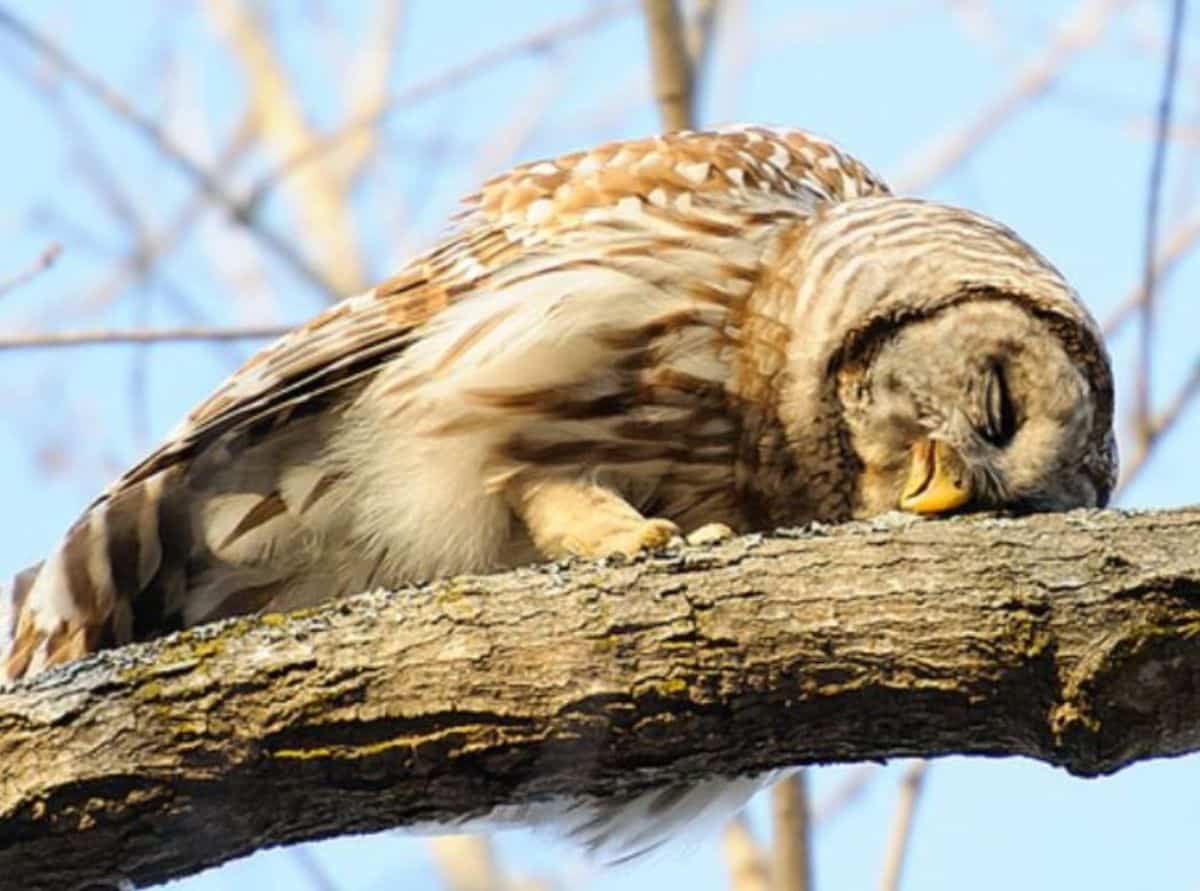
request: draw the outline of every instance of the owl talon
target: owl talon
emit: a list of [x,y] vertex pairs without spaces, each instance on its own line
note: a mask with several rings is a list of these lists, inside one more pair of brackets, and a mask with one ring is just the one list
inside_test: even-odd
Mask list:
[[599,543],[598,553],[594,552],[587,556],[596,556],[618,553],[628,557],[634,556],[640,553],[665,549],[677,541],[683,542],[679,528],[671,521],[656,518],[646,520],[634,528],[608,537]]
[[686,543],[693,546],[710,546],[730,539],[736,536],[734,530],[724,523],[712,522],[698,527],[686,536]]

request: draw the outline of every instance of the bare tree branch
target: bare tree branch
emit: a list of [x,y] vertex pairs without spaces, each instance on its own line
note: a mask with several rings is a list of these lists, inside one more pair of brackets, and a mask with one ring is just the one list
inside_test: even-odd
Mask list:
[[875,523],[742,538],[710,550],[687,548],[631,563],[547,565],[486,578],[464,577],[397,592],[378,592],[295,614],[229,621],[95,656],[30,680],[0,695],[0,874],[28,889],[60,889],[119,876],[145,883],[191,872],[267,844],[480,816],[501,805],[533,807],[561,796],[622,796],[711,776],[754,774],[794,764],[950,754],[1025,755],[1086,775],[1105,774],[1142,759],[1200,751],[1200,509],[1157,513],[1079,512],[1022,519],[972,518],[927,522],[882,518]]
[[[245,73],[258,130],[270,152],[281,162],[308,150],[320,137],[309,125],[298,97],[271,43],[261,17],[240,0],[207,0],[206,8],[218,32],[223,35]],[[366,271],[343,181],[332,164],[309,165],[288,180],[289,189],[300,215],[302,231],[318,235],[320,266],[338,294],[348,294],[363,290],[366,285]]]
[[8,277],[0,280],[0,298],[21,287],[31,281],[54,264],[62,253],[62,246],[56,242],[52,242],[40,251],[37,257],[27,267]]
[[298,845],[291,849],[290,852],[299,869],[304,873],[310,887],[316,891],[341,891],[336,883],[321,864],[306,846]]
[[1190,374],[1178,388],[1174,396],[1166,408],[1151,417],[1144,435],[1138,436],[1133,453],[1122,460],[1121,475],[1117,489],[1118,493],[1129,485],[1142,471],[1153,454],[1156,447],[1200,396],[1200,359],[1197,359]]
[[506,884],[490,841],[485,835],[447,835],[429,839],[429,846],[446,891],[506,891]]
[[855,767],[830,794],[813,809],[811,823],[819,825],[834,819],[845,811],[861,797],[871,781],[879,773],[879,764],[863,764]]
[[813,885],[811,857],[811,834],[809,808],[809,796],[806,771],[801,769],[775,785],[771,793],[773,824],[772,851],[772,891],[812,891]]
[[[382,0],[374,8],[364,45],[357,51],[352,74],[343,85],[346,106],[352,119],[378,114],[386,105],[391,77],[400,56],[397,46],[406,4],[405,0]],[[345,140],[333,154],[331,161],[342,180],[343,189],[349,190],[375,152],[378,144],[377,128],[360,128]]]
[[728,821],[723,832],[721,845],[728,872],[730,891],[771,891],[771,871],[765,855],[751,831],[743,814],[739,814]]
[[249,202],[254,207],[282,180],[334,150],[347,139],[355,138],[361,131],[378,126],[386,117],[399,109],[436,95],[498,64],[526,54],[538,52],[588,33],[632,9],[629,2],[615,2],[598,6],[579,16],[564,20],[529,34],[511,43],[487,50],[391,96],[377,108],[351,117],[334,132],[320,138],[309,148],[291,157],[272,172],[261,178],[251,190]]
[[[1172,272],[1176,265],[1188,255],[1200,237],[1200,215],[1195,215],[1176,226],[1159,247],[1158,254],[1153,273],[1154,280],[1159,283]],[[1122,299],[1104,321],[1103,330],[1107,337],[1113,337],[1127,321],[1135,317],[1146,295],[1144,278]]]
[[1174,0],[1169,28],[1169,42],[1158,109],[1155,139],[1150,168],[1145,223],[1142,294],[1139,316],[1138,367],[1135,379],[1135,396],[1133,414],[1137,439],[1141,444],[1152,435],[1152,364],[1155,279],[1160,201],[1177,73],[1186,0]]
[[700,73],[707,67],[707,56],[712,44],[712,38],[718,19],[721,5],[719,0],[693,0],[686,30],[686,45],[693,72],[693,80],[698,82]]
[[919,192],[949,173],[959,165],[1014,114],[1050,89],[1077,55],[1100,38],[1112,17],[1128,4],[1128,0],[1086,0],[1066,19],[1053,42],[1019,69],[1009,86],[968,123],[948,133],[940,133],[903,165],[898,173],[889,179],[898,192]]
[[161,342],[250,340],[273,339],[289,332],[295,326],[281,325],[263,325],[259,326],[217,327],[188,327],[153,329],[144,328],[102,329],[87,331],[46,332],[23,334],[0,334],[0,351],[4,350],[96,345],[112,345]]
[[899,891],[901,883],[906,854],[912,838],[913,819],[923,786],[929,763],[923,759],[918,759],[907,770],[902,781],[892,833],[888,842],[880,883],[880,891]]
[[675,0],[643,0],[643,10],[651,59],[653,89],[663,127],[668,131],[690,129],[695,124],[692,58],[689,56],[682,18]]
[[265,247],[299,277],[331,298],[340,296],[335,285],[296,250],[295,246],[268,226],[252,212],[253,203],[239,200],[228,192],[218,178],[198,163],[151,120],[140,112],[121,95],[47,39],[0,6],[0,27],[6,30],[31,49],[49,60],[88,93],[152,144],[164,158],[187,177],[211,200],[225,209],[233,219],[251,231]]

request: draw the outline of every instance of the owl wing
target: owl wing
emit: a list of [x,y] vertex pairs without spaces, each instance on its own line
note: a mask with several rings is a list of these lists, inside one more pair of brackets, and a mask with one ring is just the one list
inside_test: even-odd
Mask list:
[[830,143],[799,130],[736,126],[721,130],[611,143],[556,159],[529,163],[491,180],[466,199],[453,233],[399,274],[362,295],[345,299],[255,355],[191,413],[157,450],[122,476],[114,487],[135,483],[204,447],[212,438],[251,424],[267,430],[372,373],[411,344],[416,329],[454,301],[487,291],[490,277],[619,207],[623,201],[641,201],[685,218],[732,206],[742,215],[810,207],[822,202],[889,193],[885,184],[866,167]]

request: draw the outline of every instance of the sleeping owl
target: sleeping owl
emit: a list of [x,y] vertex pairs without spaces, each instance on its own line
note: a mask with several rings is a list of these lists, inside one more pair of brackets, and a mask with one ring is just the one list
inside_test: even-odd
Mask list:
[[[484,573],[566,555],[635,554],[712,523],[740,532],[865,517],[897,509],[927,515],[982,508],[1056,510],[1106,504],[1115,476],[1111,372],[1098,327],[1060,273],[1007,227],[967,210],[892,195],[882,180],[837,147],[803,131],[743,126],[621,142],[517,167],[469,196],[449,235],[377,288],[339,303],[253,357],[87,508],[44,562],[20,574],[12,585],[3,667],[9,681],[106,647],[233,615],[298,607],[335,597],[461,573]],[[641,850],[696,813],[746,795],[754,783],[714,784],[567,810],[558,817],[592,847]]]

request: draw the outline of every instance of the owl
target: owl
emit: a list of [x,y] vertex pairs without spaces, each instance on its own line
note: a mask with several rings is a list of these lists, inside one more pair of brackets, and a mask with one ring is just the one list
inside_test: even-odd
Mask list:
[[[47,560],[19,575],[12,586],[2,674],[10,681],[102,648],[233,615],[294,608],[353,593],[458,574],[498,571],[549,558],[632,554],[665,546],[681,533],[716,523],[737,532],[867,517],[896,509],[931,516],[973,509],[1057,510],[1106,504],[1115,480],[1111,368],[1097,326],[1060,272],[1009,229],[968,210],[892,195],[880,177],[831,143],[799,130],[739,126],[613,143],[517,167],[466,198],[449,236],[370,292],[344,300],[254,356],[85,510]],[[645,850],[695,815],[741,801],[757,781],[714,782],[625,800],[571,804],[553,815],[583,843],[604,850]]]

